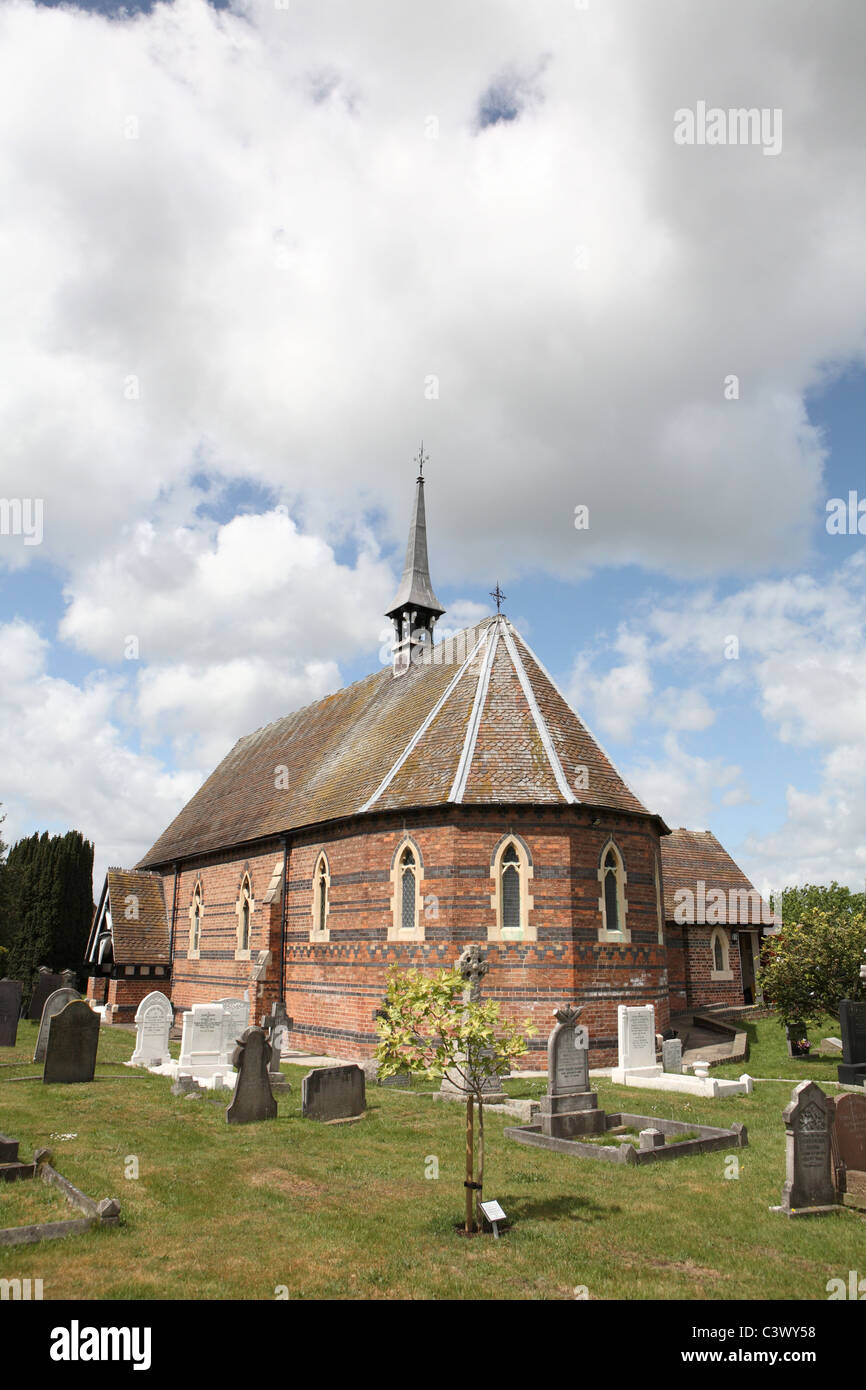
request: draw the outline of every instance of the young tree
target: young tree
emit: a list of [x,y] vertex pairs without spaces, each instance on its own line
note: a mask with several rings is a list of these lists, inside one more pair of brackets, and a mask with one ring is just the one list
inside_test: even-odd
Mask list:
[[779,934],[766,942],[759,980],[765,1000],[776,1010],[782,1023],[804,1035],[809,1022],[816,1023],[824,1013],[839,1018],[839,1001],[845,998],[857,1000],[866,996],[866,984],[859,975],[866,947],[866,908],[857,902],[841,912],[806,903],[798,919],[784,921]]
[[[507,1075],[511,1062],[527,1051],[526,1039],[538,1031],[528,1019],[523,1028],[502,1019],[498,1002],[466,1000],[466,980],[458,969],[443,969],[431,975],[415,969],[402,973],[395,966],[389,971],[385,1004],[376,1022],[380,1040],[376,1052],[380,1076],[387,1077],[404,1070],[436,1080],[450,1073],[466,1093],[466,1176],[465,1229],[468,1235],[474,1231],[472,1192],[476,1191],[478,1207],[482,1199],[484,1171],[484,1080]],[[479,1120],[477,1149],[474,1140],[474,1108],[477,1104]]]

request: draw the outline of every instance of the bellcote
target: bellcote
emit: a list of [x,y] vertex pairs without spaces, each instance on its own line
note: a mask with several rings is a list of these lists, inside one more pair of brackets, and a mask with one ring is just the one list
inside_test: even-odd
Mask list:
[[419,458],[419,474],[417,479],[413,513],[411,518],[404,569],[396,597],[386,616],[392,620],[395,629],[394,654],[394,675],[402,674],[412,664],[417,664],[433,643],[433,630],[436,622],[445,612],[435,595],[429,573],[423,471],[424,455],[422,446]]

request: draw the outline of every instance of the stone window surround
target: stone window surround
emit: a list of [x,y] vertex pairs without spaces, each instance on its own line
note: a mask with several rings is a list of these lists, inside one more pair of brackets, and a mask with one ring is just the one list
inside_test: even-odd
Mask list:
[[[405,942],[410,941],[424,941],[425,933],[421,910],[423,903],[422,885],[423,859],[417,842],[409,833],[404,833],[392,858],[390,876],[392,888],[391,907],[391,919],[388,926],[388,940]],[[415,888],[414,925],[412,929],[405,929],[401,926],[402,916],[402,877],[401,862],[406,848],[411,850],[415,860]]]
[[[510,832],[501,838],[494,851],[491,862],[491,877],[495,888],[490,899],[495,918],[488,931],[488,941],[507,943],[511,941],[537,941],[537,926],[529,917],[534,907],[534,899],[529,890],[534,874],[531,854],[525,841],[516,833]],[[507,849],[512,845],[517,853],[520,888],[520,929],[503,928],[502,860]]]
[[[710,976],[711,982],[733,980],[734,975],[730,965],[730,937],[728,932],[725,928],[717,926],[712,929],[709,940],[710,960],[711,971]],[[721,944],[724,968],[720,971],[715,968],[715,946],[717,939]]]
[[[248,864],[244,869],[239,888],[235,911],[237,918],[237,941],[234,956],[235,961],[249,961],[252,957],[251,943],[252,935],[252,918],[255,907],[250,871]],[[243,919],[243,909],[245,890],[249,905],[249,931],[248,944],[246,948],[242,947]]]
[[[329,863],[327,854],[323,848],[316,853],[312,882],[312,917],[309,938],[311,942],[328,942],[330,938],[330,930],[328,924],[328,919],[330,911],[330,884],[331,880]],[[324,865],[325,881],[325,901],[324,905],[325,913],[325,927],[323,931],[318,930],[321,903],[320,870]]]
[[[598,935],[599,942],[603,944],[626,944],[632,941],[627,916],[629,904],[626,895],[627,874],[622,853],[611,834],[604,845],[599,858],[598,878],[600,889],[599,908],[601,919]],[[605,860],[612,849],[617,861],[617,897],[621,930],[608,931],[607,922],[605,892]]]
[[[189,910],[190,926],[189,933],[188,960],[200,960],[201,937],[204,912],[203,892],[200,878],[197,879],[194,887]],[[199,933],[197,945],[193,945],[195,938],[195,913],[196,903],[198,903],[199,913]]]

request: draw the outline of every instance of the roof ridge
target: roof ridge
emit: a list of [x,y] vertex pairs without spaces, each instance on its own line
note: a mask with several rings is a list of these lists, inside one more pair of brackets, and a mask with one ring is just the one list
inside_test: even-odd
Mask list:
[[567,782],[559,757],[554,746],[550,731],[539,709],[532,686],[510,631],[512,624],[505,618],[503,630],[505,644],[528,705],[557,784],[566,802],[572,804],[577,803],[578,799]]
[[[474,700],[458,765],[448,798],[449,802],[461,803],[462,801],[476,745],[478,733],[489,686],[490,675],[499,641],[499,622],[492,627],[493,637],[488,646],[479,674]],[[485,630],[485,635],[491,630],[488,626]]]

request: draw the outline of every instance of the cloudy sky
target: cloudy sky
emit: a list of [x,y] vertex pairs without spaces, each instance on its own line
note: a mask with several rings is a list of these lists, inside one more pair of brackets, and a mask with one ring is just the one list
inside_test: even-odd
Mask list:
[[419,441],[425,441],[432,578],[454,628],[488,611],[497,579],[509,595],[504,606],[645,801],[671,824],[713,829],[759,886],[866,877],[866,535],[828,532],[828,501],[866,492],[865,427],[866,8],[854,1],[753,0],[743,7],[681,0],[458,0],[247,0],[88,7],[5,0],[0,9],[0,789],[6,837],[76,827],[95,841],[97,866],[135,863],[237,737],[376,668],[402,560]]

